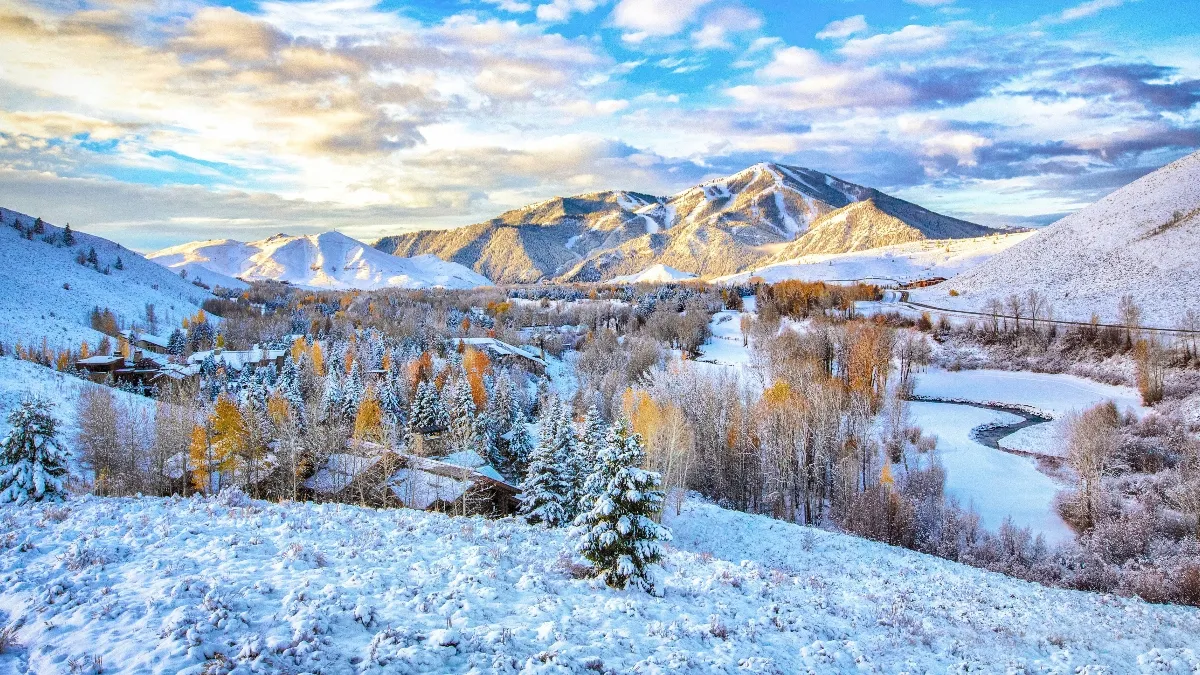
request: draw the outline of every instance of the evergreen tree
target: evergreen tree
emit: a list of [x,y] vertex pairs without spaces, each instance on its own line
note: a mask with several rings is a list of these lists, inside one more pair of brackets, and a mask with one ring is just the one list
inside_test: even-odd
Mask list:
[[114,268],[118,270],[124,270],[124,264],[122,258],[118,256],[114,265]]
[[446,430],[449,426],[449,416],[436,388],[432,383],[423,380],[418,386],[417,393],[409,417],[410,427],[414,430]]
[[176,328],[171,334],[168,340],[167,352],[171,355],[179,357],[185,353],[187,344],[186,338],[181,329]]
[[87,260],[88,264],[98,269],[98,256],[96,252],[94,247],[89,247],[89,251],[87,256]]
[[358,409],[366,394],[366,385],[359,362],[355,360],[351,365],[348,375],[343,385],[341,402],[343,418],[349,421],[355,419]]
[[611,587],[621,589],[631,586],[657,594],[655,570],[663,555],[662,542],[672,539],[669,530],[655,521],[654,517],[661,512],[664,499],[659,474],[638,469],[644,457],[641,435],[630,433],[623,423],[617,423],[610,431],[598,458],[598,469],[589,478],[589,483],[601,487],[589,510],[575,519],[574,535],[578,537],[577,552],[594,564],[598,577]]
[[28,501],[61,501],[65,496],[65,482],[68,470],[66,452],[58,441],[58,423],[52,414],[52,403],[39,399],[25,400],[7,419],[12,429],[0,448],[0,503],[11,502],[22,504]]
[[558,457],[562,475],[567,487],[565,507],[566,507],[568,521],[573,520],[581,510],[580,505],[585,474],[578,453],[578,443],[569,405],[564,403],[558,406],[559,419],[556,428],[556,433],[554,441],[555,451]]
[[343,391],[341,379],[336,369],[330,369],[325,377],[323,396],[321,406],[321,414],[326,421],[339,417],[343,411]]
[[472,394],[471,388],[465,379],[460,379],[455,388],[451,404],[450,438],[454,451],[475,451],[485,458],[490,459],[484,452],[476,406]]
[[66,246],[72,246],[77,242],[69,223],[67,223],[62,233],[62,243]]
[[45,225],[43,221],[39,216],[35,220],[31,231],[35,234],[43,234],[45,231]]
[[590,510],[592,499],[598,494],[599,486],[589,484],[588,478],[595,472],[598,466],[598,456],[605,443],[607,427],[597,407],[594,403],[588,410],[584,422],[584,427],[576,447],[576,466],[578,471],[576,479],[576,495],[580,503],[580,509],[584,511]]
[[519,480],[524,480],[535,446],[534,441],[527,427],[524,413],[519,406],[513,408],[510,429],[507,434],[506,439],[507,443],[502,460],[496,468],[505,476]]
[[531,457],[526,477],[521,485],[522,501],[519,512],[530,523],[544,523],[553,528],[568,524],[570,508],[569,502],[571,486],[568,476],[564,472],[563,456],[559,453],[560,431],[560,408],[555,402],[547,405],[543,417],[538,443]]

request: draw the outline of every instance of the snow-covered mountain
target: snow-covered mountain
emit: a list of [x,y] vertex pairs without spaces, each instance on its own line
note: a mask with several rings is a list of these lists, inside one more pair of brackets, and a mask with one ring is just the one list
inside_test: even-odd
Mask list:
[[492,285],[488,279],[456,263],[444,261],[433,255],[404,258],[389,255],[338,232],[331,231],[316,235],[292,236],[281,234],[259,241],[247,243],[226,239],[193,242],[157,251],[147,257],[170,269],[187,269],[193,275],[209,272],[245,280],[276,280],[307,288],[336,290],[355,289],[371,290],[390,287],[405,288],[470,288]]
[[905,282],[936,277],[951,278],[975,267],[1015,245],[1037,235],[1036,230],[964,239],[924,240],[847,253],[803,255],[786,259],[787,251],[777,257],[781,259],[734,275],[713,279],[717,283],[742,283],[754,276],[772,283],[790,279],[817,281],[874,280],[881,282]]
[[[1034,289],[1050,300],[1057,318],[1088,320],[1094,311],[1106,320],[1115,320],[1119,298],[1128,293],[1142,306],[1144,324],[1174,327],[1188,309],[1200,310],[1200,293],[1194,284],[1200,273],[1200,153],[1194,153],[1162,168],[1118,190],[1090,206],[1045,228],[1042,232],[949,282],[916,294],[916,298],[939,306],[980,309],[990,298],[1000,298]],[[947,293],[952,289],[960,295],[952,298]]]
[[614,277],[611,281],[615,283],[671,283],[696,278],[696,275],[678,270],[669,266],[661,264],[656,264],[636,274]]
[[550,200],[506,213],[488,222],[452,230],[424,231],[383,238],[375,244],[380,250],[398,255],[431,254],[461,263],[500,282],[529,282],[547,278],[563,281],[600,281],[638,273],[657,264],[706,278],[739,272],[777,256],[784,245],[793,257],[804,254],[845,252],[926,239],[976,237],[994,232],[988,228],[945,216],[874,190],[805,168],[763,163],[724,178],[712,180],[667,198],[632,192],[603,192]]
[[[145,325],[147,305],[152,305],[160,327],[177,327],[183,318],[195,313],[202,301],[213,296],[209,291],[184,280],[180,276],[109,240],[77,231],[73,232],[74,244],[64,243],[62,228],[45,223],[43,233],[26,240],[12,225],[15,220],[27,229],[33,226],[36,218],[0,208],[0,292],[0,340],[10,344],[20,340],[24,345],[39,344],[45,337],[50,347],[78,346],[85,339],[94,348],[103,336],[90,327],[89,316],[94,307],[111,309],[124,327],[135,321]],[[85,257],[94,248],[97,265],[79,264],[76,259],[82,253]]]

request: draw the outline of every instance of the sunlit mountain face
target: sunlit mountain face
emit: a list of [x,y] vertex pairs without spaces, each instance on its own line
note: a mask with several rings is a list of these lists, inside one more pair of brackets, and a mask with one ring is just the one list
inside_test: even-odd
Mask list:
[[611,190],[667,195],[763,161],[818,169],[964,220],[987,225],[1044,225],[1200,146],[1200,24],[1171,0],[1110,0],[989,3],[977,0],[793,3],[747,0],[488,0],[393,2],[361,0],[211,3],[11,0],[0,11],[0,188],[6,207],[80,225],[142,251],[214,236],[249,241],[283,231],[299,235],[336,229],[364,241],[417,229],[467,225],[552,197]]

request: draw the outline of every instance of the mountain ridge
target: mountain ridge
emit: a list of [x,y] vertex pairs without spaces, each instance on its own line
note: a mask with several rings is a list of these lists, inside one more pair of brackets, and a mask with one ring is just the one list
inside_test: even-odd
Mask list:
[[188,269],[195,276],[199,270],[245,281],[264,280],[284,281],[300,287],[331,290],[397,288],[427,288],[431,287],[472,288],[491,284],[490,280],[460,265],[427,255],[406,259],[385,254],[336,230],[318,234],[293,236],[280,233],[255,242],[243,242],[232,239],[215,239],[188,243],[156,251],[146,257],[170,269]]
[[[917,240],[974,237],[994,233],[993,229],[940,214],[876,190],[807,168],[763,162],[728,176],[708,180],[670,196],[657,196],[639,192],[612,190],[549,199],[505,212],[490,220],[450,230],[426,230],[384,237],[374,243],[379,250],[396,255],[430,254],[468,266],[500,283],[529,283],[539,281],[603,281],[636,274],[658,264],[701,277],[729,275],[777,258],[778,246],[791,247],[791,257],[808,253],[838,253]],[[815,226],[835,212],[866,201],[872,205],[849,222],[851,229],[873,230],[887,223],[884,232],[847,232],[835,237],[831,226],[817,239],[801,245]]]

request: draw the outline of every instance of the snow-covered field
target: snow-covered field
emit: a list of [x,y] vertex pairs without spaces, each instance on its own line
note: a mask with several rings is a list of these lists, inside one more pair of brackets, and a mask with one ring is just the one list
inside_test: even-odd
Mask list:
[[743,283],[752,277],[760,277],[771,283],[786,280],[827,281],[865,280],[880,283],[901,282],[934,277],[949,278],[980,264],[991,257],[1036,234],[1034,231],[966,239],[928,240],[847,253],[811,255],[771,264],[743,273],[714,279],[714,283]]
[[[0,439],[10,431],[7,421],[8,414],[16,409],[24,397],[36,396],[49,400],[54,404],[53,415],[62,423],[59,429],[61,441],[66,448],[72,449],[78,430],[76,417],[78,400],[85,390],[103,386],[32,363],[7,357],[0,357]],[[109,388],[119,404],[133,406],[147,415],[148,419],[153,419],[153,400],[148,398]],[[76,465],[73,475],[82,475]]]
[[1073,411],[1080,411],[1106,401],[1113,401],[1122,413],[1129,412],[1141,417],[1148,411],[1136,390],[1131,387],[1104,384],[1072,375],[989,370],[973,370],[951,371],[933,369],[917,378],[916,395],[958,401],[1015,406],[1052,418],[1051,422],[1027,427],[1001,440],[1000,446],[1026,452],[1055,456],[1062,456],[1063,418]]
[[235,672],[407,673],[730,672],[1068,672],[1099,665],[1111,672],[1191,672],[1199,666],[1200,611],[1052,589],[879,544],[689,502],[681,516],[667,518],[676,540],[665,561],[664,597],[610,590],[574,576],[567,561],[571,536],[511,521],[456,518],[407,510],[377,511],[348,506],[254,503],[232,507],[216,499],[80,499],[55,512],[42,507],[0,509],[0,622],[16,627],[20,646],[0,654],[0,673],[68,671],[93,672],[91,657],[101,657],[104,672],[190,673]]
[[148,258],[171,269],[183,268],[202,275],[207,269],[226,276],[252,280],[271,280],[284,281],[301,287],[330,290],[395,288],[471,288],[492,285],[488,279],[459,264],[442,260],[432,255],[405,258],[389,255],[338,232],[333,231],[315,235],[292,237],[280,234],[261,241],[246,243],[230,240],[214,240],[194,242],[151,253]]
[[[40,345],[44,336],[51,348],[77,347],[85,340],[95,347],[103,336],[90,328],[89,315],[93,307],[110,308],[124,324],[144,319],[146,304],[153,304],[161,326],[178,326],[183,318],[194,314],[210,293],[181,279],[177,275],[110,241],[76,231],[74,246],[60,246],[42,241],[39,234],[26,241],[13,227],[0,227],[0,320],[0,340],[11,344],[19,340],[26,345]],[[76,254],[95,248],[100,268],[110,267],[108,275],[76,263]],[[32,224],[33,218],[0,208],[0,215],[6,225],[18,217],[23,225]],[[62,229],[46,224],[47,234],[59,235]],[[114,269],[119,256],[125,270]]]
[[913,402],[911,406],[912,421],[925,432],[936,436],[938,456],[946,470],[946,491],[964,506],[973,506],[980,515],[982,525],[995,532],[1007,516],[1019,527],[1029,527],[1034,534],[1042,534],[1048,543],[1063,543],[1073,540],[1074,534],[1057,514],[1053,506],[1055,495],[1064,487],[1038,470],[1033,459],[984,446],[970,437],[971,430],[986,424],[1013,424],[1022,419],[1014,414],[963,405]]

